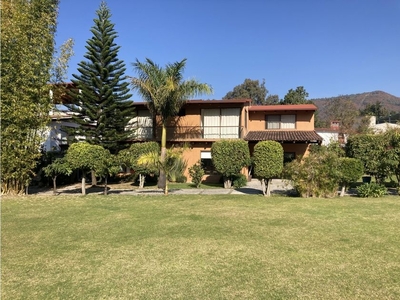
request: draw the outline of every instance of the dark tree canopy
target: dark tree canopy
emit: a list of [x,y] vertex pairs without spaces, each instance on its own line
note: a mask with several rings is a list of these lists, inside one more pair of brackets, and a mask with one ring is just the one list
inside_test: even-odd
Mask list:
[[113,153],[117,153],[120,149],[124,147],[123,142],[125,142],[131,133],[125,129],[129,121],[134,117],[134,109],[130,101],[126,101],[132,96],[129,93],[129,83],[125,80],[128,78],[124,74],[126,69],[124,62],[118,59],[118,54],[120,47],[113,41],[118,37],[113,25],[110,21],[111,14],[109,9],[103,1],[96,13],[97,17],[94,21],[95,25],[90,29],[93,35],[87,42],[86,49],[88,50],[84,56],[86,60],[79,63],[78,71],[79,75],[74,74],[72,82],[79,88],[71,92],[71,96],[75,99],[75,104],[66,104],[70,111],[78,115],[73,119],[80,126],[75,129],[69,130],[69,134],[85,137],[86,141],[90,143],[100,145],[109,150]]
[[303,86],[300,86],[295,89],[296,90],[290,89],[288,92],[284,97],[284,98],[281,104],[305,104],[312,103],[311,101],[306,99],[309,95]]
[[251,99],[253,104],[256,105],[274,104],[278,104],[280,98],[276,95],[268,95],[268,91],[265,86],[265,82],[264,78],[261,84],[258,80],[245,79],[243,83],[234,87],[234,89],[226,94],[222,99],[246,98]]

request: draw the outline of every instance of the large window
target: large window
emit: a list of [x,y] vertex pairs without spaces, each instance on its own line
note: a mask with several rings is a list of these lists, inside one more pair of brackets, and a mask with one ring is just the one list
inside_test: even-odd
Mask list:
[[266,118],[266,129],[295,129],[296,127],[296,116],[294,115],[267,115]]
[[240,116],[240,108],[225,108],[223,109],[202,109],[202,120],[203,138],[239,138],[239,128]]

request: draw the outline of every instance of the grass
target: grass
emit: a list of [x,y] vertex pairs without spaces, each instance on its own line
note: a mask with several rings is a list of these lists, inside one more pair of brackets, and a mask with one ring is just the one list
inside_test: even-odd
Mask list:
[[18,198],[2,197],[2,292],[2,299],[400,299],[400,197],[388,196],[383,198],[369,199],[350,197],[330,199],[307,199],[284,197],[265,198],[257,195],[171,195],[167,197],[116,195],[106,196],[91,195],[87,196],[31,196]]

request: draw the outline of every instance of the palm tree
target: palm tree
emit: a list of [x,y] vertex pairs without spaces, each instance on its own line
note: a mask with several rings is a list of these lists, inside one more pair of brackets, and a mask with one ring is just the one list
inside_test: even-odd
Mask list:
[[[165,174],[166,178],[175,172],[179,167],[179,161],[182,155],[181,151],[172,149],[168,149],[165,154],[163,161],[157,152],[152,152],[146,153],[142,155],[138,158],[137,164],[145,166],[147,168],[153,168],[158,169]],[[168,193],[168,181],[165,181],[164,194],[167,195]]]
[[[165,161],[166,151],[166,126],[168,121],[171,117],[176,116],[187,99],[198,96],[202,94],[212,94],[212,88],[207,84],[201,83],[193,79],[183,80],[183,73],[186,63],[186,59],[181,60],[183,61],[168,64],[163,68],[156,64],[151,60],[147,58],[144,63],[137,60],[133,65],[138,77],[131,78],[131,82],[133,89],[139,93],[147,103],[148,107],[154,118],[159,115],[162,127],[161,144],[161,162]],[[165,188],[166,178],[164,171],[160,169],[159,187]]]

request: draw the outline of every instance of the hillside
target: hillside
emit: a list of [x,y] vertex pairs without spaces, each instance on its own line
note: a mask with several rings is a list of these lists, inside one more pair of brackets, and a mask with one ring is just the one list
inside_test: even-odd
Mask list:
[[375,91],[371,92],[367,92],[358,94],[345,95],[341,95],[336,97],[324,98],[310,99],[318,108],[318,114],[322,120],[326,115],[326,104],[330,101],[339,98],[343,98],[351,100],[356,105],[357,109],[364,109],[367,104],[374,104],[377,102],[381,102],[383,107],[388,111],[398,113],[400,113],[400,97],[397,97],[382,91]]

